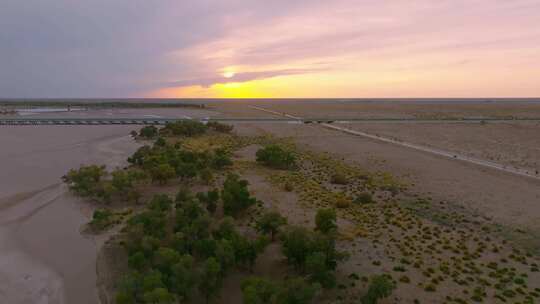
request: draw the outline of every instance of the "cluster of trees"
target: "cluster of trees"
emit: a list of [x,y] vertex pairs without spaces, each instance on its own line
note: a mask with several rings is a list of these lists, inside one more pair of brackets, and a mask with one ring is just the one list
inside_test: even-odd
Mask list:
[[[186,189],[181,189],[174,200],[163,194],[157,195],[148,203],[145,211],[134,216],[128,221],[124,245],[128,254],[128,261],[130,272],[121,283],[116,299],[119,304],[134,303],[172,303],[188,301],[195,293],[209,301],[219,293],[223,279],[234,266],[251,270],[258,256],[269,242],[268,237],[262,236],[255,239],[249,239],[238,232],[232,217],[226,217],[219,221],[212,216],[220,199],[220,191],[214,190],[193,195]],[[244,183],[235,176],[229,176],[229,184]],[[229,193],[225,186],[221,193]]]
[[165,143],[160,145],[156,144],[152,146],[144,146],[138,149],[132,156],[127,159],[129,163],[140,168],[148,173],[152,181],[162,184],[167,183],[170,179],[179,178],[186,180],[199,176],[202,180],[207,181],[212,178],[210,169],[214,169],[219,170],[232,164],[229,153],[223,149],[219,149],[211,152],[194,152],[183,149],[179,144],[172,145]]
[[[198,177],[207,184],[213,179],[212,170],[220,170],[232,164],[230,155],[227,151],[220,149],[209,152],[192,152],[181,148],[180,144],[172,145],[164,143],[151,146],[142,146],[127,160],[132,166],[126,169],[118,169],[109,173],[104,166],[90,165],[71,170],[62,178],[73,192],[82,197],[86,197],[108,203],[116,196],[120,199],[137,203],[141,196],[136,186],[149,180],[156,183],[165,184],[172,179],[179,178],[185,181]],[[251,201],[239,201],[251,205]],[[235,205],[237,201],[226,205]],[[231,181],[231,187],[236,184]],[[233,195],[234,200],[238,198]],[[239,193],[234,195],[243,195]]]
[[106,170],[105,166],[90,165],[88,166],[82,166],[78,169],[72,169],[66,175],[62,177],[63,181],[68,185],[71,191],[82,197],[90,198],[102,202],[109,203],[114,196],[118,196],[121,200],[128,200],[137,203],[141,195],[136,189],[136,185],[146,180],[148,176],[144,171],[137,168],[122,169],[116,170],[110,173]]
[[215,121],[211,121],[206,124],[204,124],[198,121],[190,120],[182,120],[184,121],[179,121],[168,123],[160,130],[153,126],[149,126],[143,127],[140,131],[138,135],[144,138],[151,139],[157,137],[158,135],[167,136],[182,136],[189,137],[201,135],[205,133],[209,130],[211,130],[222,133],[231,133],[234,127],[231,125],[223,124]]
[[215,121],[211,121],[207,123],[207,127],[217,132],[224,133],[231,133],[234,127],[231,125],[223,124]]
[[190,137],[204,134],[208,129],[207,125],[197,121],[189,120],[184,120],[182,121],[178,121],[166,124],[160,131],[160,135],[177,136],[183,136]]
[[322,288],[333,288],[336,284],[335,270],[338,262],[345,258],[345,254],[336,250],[335,246],[336,228],[337,228],[335,211],[331,209],[322,209],[317,212],[315,230],[311,231],[303,227],[289,226],[282,231],[279,230],[286,224],[286,219],[276,212],[270,212],[261,216],[256,226],[260,232],[272,235],[280,232],[280,239],[282,247],[282,252],[288,262],[297,272],[299,276],[294,276],[281,282],[273,281],[265,278],[255,277],[246,279],[242,284],[243,302],[247,304],[273,304],[282,303],[307,304],[311,303]]
[[320,285],[309,283],[305,278],[299,277],[293,277],[280,282],[272,281],[264,278],[255,277],[244,280],[242,284],[243,304],[306,304],[311,303],[320,290]]
[[261,163],[272,168],[281,169],[290,169],[296,167],[296,158],[294,154],[290,151],[288,151],[277,145],[270,145],[258,150],[256,154],[256,161]]
[[[311,281],[317,283],[326,288],[331,288],[335,287],[336,283],[335,271],[339,261],[343,260],[346,256],[346,254],[335,249],[336,239],[335,229],[328,229],[329,223],[324,223],[314,231],[311,231],[306,228],[293,226],[286,229],[281,235],[282,251],[288,263],[296,269],[299,273],[303,274]],[[325,212],[320,210],[318,213]]]

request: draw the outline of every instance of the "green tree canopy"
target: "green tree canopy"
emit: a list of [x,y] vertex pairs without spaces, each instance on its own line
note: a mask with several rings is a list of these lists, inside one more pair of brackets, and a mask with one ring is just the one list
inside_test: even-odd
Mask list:
[[287,224],[287,219],[278,212],[274,211],[275,212],[270,212],[266,213],[260,217],[256,224],[256,229],[260,232],[266,234],[271,234],[271,240],[273,241],[275,235],[278,231],[281,226]]
[[257,151],[256,156],[256,161],[261,163],[267,166],[278,169],[290,169],[294,167],[296,163],[296,159],[293,153],[284,149],[277,145],[269,145]]

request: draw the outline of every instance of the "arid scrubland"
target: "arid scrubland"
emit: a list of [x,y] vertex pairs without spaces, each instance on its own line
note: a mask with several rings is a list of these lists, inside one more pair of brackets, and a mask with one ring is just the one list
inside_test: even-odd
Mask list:
[[[83,194],[93,199],[98,208],[89,227],[96,238],[111,237],[102,248],[98,265],[102,301],[113,303],[193,302],[238,303],[376,303],[382,298],[381,303],[534,303],[540,295],[540,278],[538,252],[524,246],[502,232],[497,222],[453,205],[440,203],[429,196],[410,191],[415,187],[408,180],[360,162],[346,161],[337,155],[313,149],[298,137],[277,137],[267,132],[235,133],[225,128],[208,129],[199,125],[172,125],[160,130],[150,146],[141,149],[130,158],[131,166],[112,173],[100,172],[100,167],[94,167],[84,180],[91,189],[90,194]],[[77,193],[75,175],[80,177],[81,169],[66,175],[66,180]]]

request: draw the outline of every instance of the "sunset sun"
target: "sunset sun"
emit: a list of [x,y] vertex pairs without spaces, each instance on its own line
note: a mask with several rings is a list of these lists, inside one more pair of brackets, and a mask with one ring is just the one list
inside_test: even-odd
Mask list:
[[224,78],[232,78],[234,77],[236,73],[233,71],[224,71],[226,72],[222,72],[224,73],[222,74]]

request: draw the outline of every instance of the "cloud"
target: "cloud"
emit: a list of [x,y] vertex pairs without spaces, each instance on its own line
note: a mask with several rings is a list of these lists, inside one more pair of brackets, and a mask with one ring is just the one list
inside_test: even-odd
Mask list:
[[323,70],[311,69],[287,69],[283,70],[264,71],[252,72],[248,72],[238,73],[233,76],[229,78],[221,77],[216,77],[192,79],[183,80],[165,83],[163,86],[168,87],[183,87],[194,86],[209,87],[213,85],[220,84],[234,83],[265,79],[283,76],[307,74],[321,71]]
[[[197,85],[207,87],[219,83],[272,79],[282,76],[306,77],[315,74],[337,79],[371,77],[391,77],[385,72],[394,71],[399,79],[409,79],[416,76],[410,73],[423,71],[443,75],[450,70],[467,75],[483,70],[503,74],[510,65],[525,67],[531,71],[521,73],[528,76],[540,69],[540,59],[534,54],[540,51],[540,0],[503,1],[499,0],[418,0],[396,1],[364,0],[283,0],[263,1],[241,0],[114,0],[75,1],[71,0],[2,0],[0,12],[0,97],[135,97],[160,88]],[[223,68],[237,67],[238,74],[232,79],[225,79],[220,75]],[[526,79],[511,77],[512,82],[530,82],[530,76]],[[418,87],[428,89],[431,83],[417,82]],[[353,88],[348,88],[342,91],[352,95]],[[478,84],[472,80],[470,88]],[[468,64],[455,64],[466,60]]]

